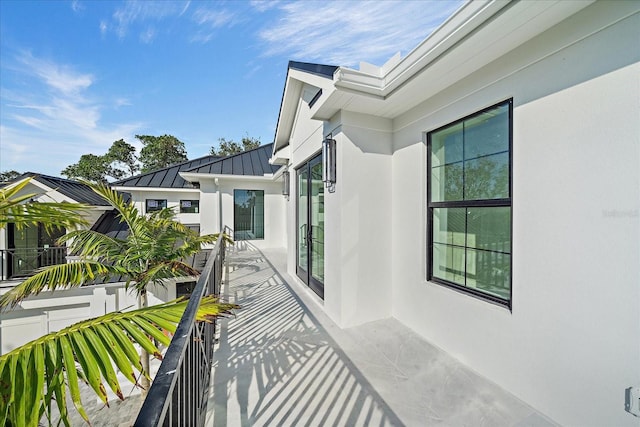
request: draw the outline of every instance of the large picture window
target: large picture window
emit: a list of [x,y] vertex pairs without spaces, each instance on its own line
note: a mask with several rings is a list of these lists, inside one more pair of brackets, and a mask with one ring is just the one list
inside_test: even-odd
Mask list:
[[428,279],[505,305],[511,305],[511,169],[512,101],[508,100],[427,134],[429,179],[428,192],[428,216],[429,242]]
[[234,190],[234,234],[235,240],[245,240],[264,239],[264,191],[260,190]]

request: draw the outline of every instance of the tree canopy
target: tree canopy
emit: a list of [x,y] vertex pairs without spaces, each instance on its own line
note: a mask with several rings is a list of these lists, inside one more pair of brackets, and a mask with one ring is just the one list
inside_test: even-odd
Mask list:
[[161,136],[139,135],[134,136],[144,145],[140,153],[139,159],[142,164],[142,172],[147,172],[166,167],[170,165],[188,160],[184,143],[174,136],[165,134]]
[[249,135],[244,136],[240,144],[232,140],[228,140],[224,138],[219,138],[218,150],[213,146],[211,147],[210,152],[211,155],[220,156],[226,156],[236,154],[247,151],[257,148],[262,144],[259,138],[250,137]]
[[0,172],[0,183],[7,182],[11,181],[17,178],[22,174],[14,170],[7,170],[5,171]]
[[114,142],[105,155],[86,154],[82,155],[77,163],[68,166],[60,173],[71,179],[80,179],[98,183],[106,183],[110,177],[116,180],[131,176],[138,172],[140,168],[137,162],[136,152],[135,147],[127,143],[123,138]]
[[135,175],[140,170],[135,147],[127,143],[123,138],[114,142],[107,152],[106,156],[110,164],[109,163],[110,168],[109,175],[117,179],[121,179],[126,177]]
[[68,166],[63,170],[62,169],[61,174],[71,179],[80,179],[95,182],[106,183],[108,174],[108,163],[106,157],[92,154],[83,154],[78,162]]

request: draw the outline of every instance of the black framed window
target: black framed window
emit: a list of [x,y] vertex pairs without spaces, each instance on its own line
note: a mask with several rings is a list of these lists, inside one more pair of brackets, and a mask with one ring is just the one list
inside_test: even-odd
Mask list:
[[199,213],[199,200],[180,200],[180,213]]
[[165,199],[147,199],[145,200],[146,212],[151,212],[158,211],[162,209],[167,207],[167,200]]
[[458,289],[498,303],[510,306],[511,302],[512,231],[511,222],[512,130],[512,100],[507,100],[428,133],[428,233],[429,237],[428,270],[428,280]]
[[235,240],[251,240],[264,239],[264,190],[248,190],[234,189],[234,236]]

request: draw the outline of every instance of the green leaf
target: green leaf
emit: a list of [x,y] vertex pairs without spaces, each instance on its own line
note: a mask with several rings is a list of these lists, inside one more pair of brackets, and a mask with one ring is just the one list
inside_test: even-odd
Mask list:
[[73,353],[73,349],[69,338],[66,334],[59,337],[60,349],[61,349],[64,362],[64,369],[67,375],[67,384],[69,388],[72,400],[76,409],[85,421],[89,422],[89,419],[83,406],[81,401],[81,397],[78,382],[79,384],[76,368],[75,359]]
[[71,341],[77,361],[79,362],[89,385],[103,402],[108,406],[108,400],[105,388],[101,380],[97,359],[92,355],[91,350],[87,343],[81,331],[77,333],[70,335]]
[[[105,324],[105,325],[110,331],[129,361],[135,369],[141,372],[143,368],[138,354],[129,337],[123,332],[124,328],[119,322],[128,320],[124,320],[114,319],[113,321]],[[135,383],[135,379],[131,382]]]
[[12,401],[13,391],[13,383],[10,371],[10,364],[6,358],[0,359],[0,425],[5,425],[8,414],[8,410]]
[[141,331],[137,324],[134,324],[134,322],[124,321],[119,323],[126,331],[145,351],[159,359],[162,359],[162,356],[157,348],[147,336],[144,332]]
[[47,417],[51,422],[51,400],[55,400],[62,421],[67,427],[71,426],[68,419],[68,411],[66,401],[66,390],[64,382],[64,372],[62,368],[63,358],[58,356],[62,354],[59,348],[59,342],[53,341],[47,341],[47,352],[45,353],[46,373],[46,377],[49,381],[46,385],[47,393],[44,398],[47,411]]
[[94,329],[100,337],[104,343],[105,349],[109,352],[109,356],[116,364],[121,373],[130,381],[135,384],[136,382],[136,377],[133,369],[125,353],[120,347],[116,338],[111,334],[111,330],[105,325],[94,325]]
[[83,331],[86,340],[93,352],[97,362],[97,364],[103,377],[114,393],[122,400],[124,399],[116,374],[111,363],[110,357],[103,343],[96,333],[91,329],[87,329]]

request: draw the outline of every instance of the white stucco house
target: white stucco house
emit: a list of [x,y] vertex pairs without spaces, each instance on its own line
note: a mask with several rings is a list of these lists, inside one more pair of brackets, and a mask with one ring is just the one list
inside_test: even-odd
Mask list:
[[[125,192],[142,214],[164,207],[174,208],[178,220],[198,230],[203,234],[220,232],[223,224],[232,228],[234,240],[250,239],[255,246],[283,247],[285,218],[281,179],[282,167],[269,164],[272,146],[266,145],[253,150],[227,157],[207,156],[122,180],[112,184],[113,189]],[[84,319],[136,306],[135,296],[127,292],[119,278],[115,277],[109,283],[56,292],[44,292],[21,303],[17,309],[0,313],[0,354],[5,353],[31,340]],[[0,294],[8,291],[36,269],[50,265],[73,262],[65,247],[57,247],[55,242],[66,230],[58,230],[50,236],[42,226],[32,226],[19,230],[11,224],[0,229]],[[126,225],[120,223],[111,206],[86,185],[77,181],[32,173],[32,180],[20,193],[34,194],[34,201],[81,203],[90,207],[85,213],[89,228],[114,237],[124,237],[128,231]],[[150,291],[150,304],[167,301],[190,291],[194,279],[186,277],[172,280],[163,287],[153,287]],[[205,252],[187,261],[196,268],[203,268]]]
[[274,141],[255,150],[223,158],[208,156],[112,183],[114,188],[127,193],[142,213],[166,206],[175,207],[179,220],[210,234],[231,226],[236,241],[248,241],[257,248],[286,248],[288,272],[342,329],[390,316],[561,425],[600,426],[640,426],[640,85],[640,1],[510,1],[480,0],[467,2],[407,56],[396,55],[380,67],[362,62],[359,69],[290,61]]
[[206,156],[112,183],[112,188],[128,193],[139,211],[145,213],[164,207],[174,208],[178,221],[198,228],[202,234],[221,232],[225,225],[233,229],[235,240],[251,240],[259,247],[282,247],[285,243],[284,234],[285,220],[281,178],[284,168],[268,163],[273,148],[271,143],[252,150],[226,157]]
[[[5,227],[0,227],[0,280],[7,280],[14,276],[20,276],[31,273],[34,269],[64,261],[65,251],[55,247],[55,239],[69,230],[60,229],[53,231],[51,236],[42,226],[32,225],[19,230],[10,223]],[[56,203],[60,202],[84,204],[87,208],[83,213],[89,227],[97,221],[104,212],[112,209],[110,205],[95,193],[86,185],[77,181],[30,172],[28,172],[15,179],[14,182],[30,177],[28,184],[17,195],[32,195],[31,200],[35,202],[41,202]]]
[[637,406],[640,366],[640,1],[474,1],[466,3],[406,57],[395,56],[380,68],[363,62],[359,69],[293,62],[289,64],[271,161],[286,168],[291,177],[286,212],[286,239],[289,273],[316,295],[319,303],[338,325],[347,327],[391,316],[562,425],[639,426],[640,419],[625,410],[625,402]]

